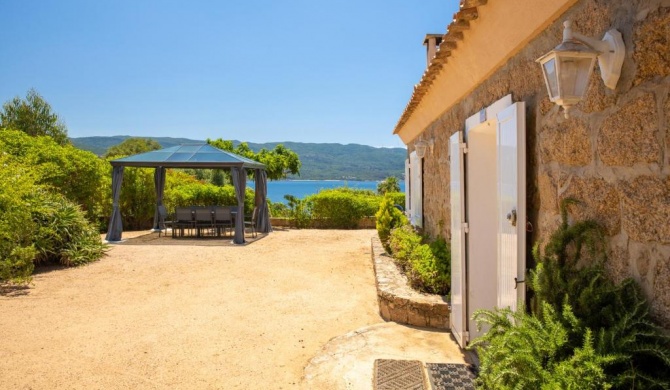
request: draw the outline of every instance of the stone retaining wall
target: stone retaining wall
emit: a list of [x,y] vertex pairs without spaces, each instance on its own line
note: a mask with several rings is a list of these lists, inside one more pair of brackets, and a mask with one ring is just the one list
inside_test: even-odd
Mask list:
[[378,237],[372,237],[371,250],[376,279],[377,294],[380,314],[384,320],[410,325],[443,329],[449,329],[449,305],[444,296],[420,293],[410,288],[406,277],[400,272],[390,256],[385,251]]

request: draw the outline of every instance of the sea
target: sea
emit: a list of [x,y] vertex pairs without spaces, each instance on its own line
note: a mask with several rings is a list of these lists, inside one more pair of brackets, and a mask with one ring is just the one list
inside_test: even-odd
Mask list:
[[[268,181],[268,191],[267,198],[273,202],[288,203],[283,196],[289,194],[301,199],[309,195],[317,193],[321,190],[342,187],[346,187],[358,189],[364,189],[376,191],[377,187],[378,181],[363,181],[341,180],[281,180],[279,181]],[[399,181],[402,193],[405,191],[405,182]],[[253,188],[253,180],[250,180],[246,183]]]

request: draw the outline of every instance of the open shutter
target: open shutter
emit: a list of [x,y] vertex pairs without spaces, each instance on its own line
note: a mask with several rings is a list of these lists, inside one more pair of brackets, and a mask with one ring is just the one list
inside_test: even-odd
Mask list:
[[410,155],[410,172],[411,180],[410,184],[411,188],[410,221],[412,225],[416,226],[423,227],[422,218],[422,159],[417,156],[416,152],[412,152]]
[[405,215],[409,217],[410,205],[410,188],[411,190],[410,181],[410,166],[409,159],[406,159],[405,162],[405,206],[404,204],[405,210]]
[[466,306],[467,290],[466,286],[465,239],[465,213],[464,160],[461,146],[463,142],[463,133],[459,131],[451,136],[449,142],[450,164],[450,196],[451,218],[451,299],[450,328],[452,333],[460,346],[465,348],[467,340],[467,317]]
[[508,307],[516,311],[518,301],[525,301],[525,284],[516,282],[525,281],[526,255],[525,245],[526,217],[525,126],[525,106],[523,102],[518,102],[497,113],[498,183],[498,207],[499,213],[498,222],[498,308]]

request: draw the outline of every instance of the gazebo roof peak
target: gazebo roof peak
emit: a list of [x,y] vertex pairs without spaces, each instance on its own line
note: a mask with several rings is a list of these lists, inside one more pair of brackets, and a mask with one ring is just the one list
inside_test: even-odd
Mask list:
[[110,161],[113,166],[155,167],[186,168],[225,168],[240,167],[250,169],[265,169],[265,165],[258,162],[231,152],[225,151],[206,143],[188,143],[167,148],[134,155]]

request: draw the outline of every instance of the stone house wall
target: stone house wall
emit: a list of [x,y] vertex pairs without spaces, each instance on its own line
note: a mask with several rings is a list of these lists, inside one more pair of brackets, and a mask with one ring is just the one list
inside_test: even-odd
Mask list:
[[[450,232],[448,139],[456,130],[463,129],[466,118],[511,92],[514,101],[526,102],[528,217],[535,229],[529,238],[530,245],[546,238],[559,225],[559,202],[570,195],[584,202],[571,208],[571,219],[592,218],[602,223],[608,233],[610,254],[607,268],[616,281],[630,276],[639,281],[651,303],[653,315],[670,328],[670,0],[581,0],[455,106],[445,112],[423,132],[423,139],[434,139],[434,150],[423,159],[424,228],[430,235],[448,237]],[[561,42],[562,21],[572,19],[576,30],[586,35],[601,38],[608,29],[615,28],[622,33],[626,47],[626,58],[616,91],[607,90],[599,76],[597,64],[586,98],[571,113],[571,119],[565,119],[562,109],[549,101],[540,67],[535,60]]]

